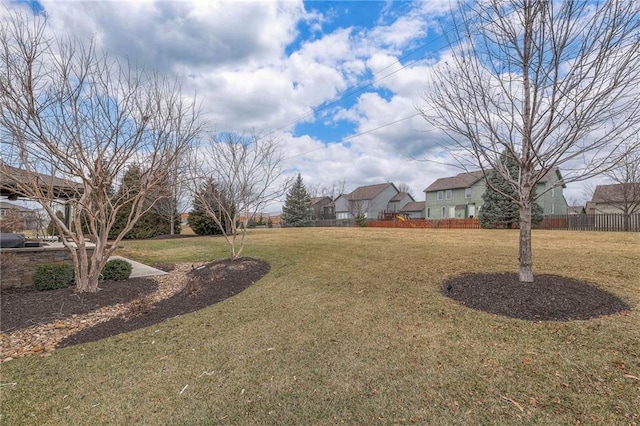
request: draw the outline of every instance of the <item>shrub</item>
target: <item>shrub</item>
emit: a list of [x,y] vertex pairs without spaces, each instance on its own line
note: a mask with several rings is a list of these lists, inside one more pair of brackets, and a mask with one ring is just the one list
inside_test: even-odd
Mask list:
[[37,267],[32,276],[32,283],[35,288],[40,291],[51,290],[65,288],[71,285],[74,280],[74,272],[72,267],[67,264],[44,264]]
[[101,272],[103,279],[106,280],[120,281],[128,279],[131,273],[132,269],[132,265],[128,262],[122,259],[113,259],[108,261],[107,261],[104,267]]

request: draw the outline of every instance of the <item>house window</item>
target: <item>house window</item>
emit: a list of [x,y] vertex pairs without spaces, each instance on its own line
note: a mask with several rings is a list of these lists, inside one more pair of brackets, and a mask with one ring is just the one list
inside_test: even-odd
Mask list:
[[551,197],[554,197],[555,195],[555,187],[552,187],[551,190]]
[[444,199],[444,192],[442,191],[438,191],[437,194],[437,199],[440,200]]
[[446,190],[446,193],[445,198],[448,200],[452,199],[452,190]]
[[553,203],[551,206],[551,214],[555,214],[555,206]]
[[441,216],[442,218],[446,218],[447,216],[447,207],[445,206],[443,206],[441,210]]
[[471,188],[466,188],[465,191],[465,198],[471,198],[472,194],[472,192]]
[[430,218],[430,207],[427,207],[426,210],[426,218]]

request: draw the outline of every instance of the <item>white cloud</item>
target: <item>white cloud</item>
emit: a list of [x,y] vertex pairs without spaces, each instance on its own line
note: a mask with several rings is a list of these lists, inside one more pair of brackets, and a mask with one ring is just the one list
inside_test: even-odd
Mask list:
[[[423,199],[422,189],[446,172],[443,166],[411,160],[411,156],[420,158],[436,155],[441,135],[429,128],[421,117],[403,119],[416,113],[429,64],[419,62],[402,69],[397,62],[405,50],[424,42],[425,34],[437,27],[434,19],[449,8],[449,0],[398,4],[389,3],[377,26],[330,29],[333,16],[310,10],[300,1],[180,1],[82,2],[42,0],[54,32],[85,40],[93,35],[100,47],[112,55],[127,57],[149,69],[180,74],[187,91],[196,94],[208,119],[219,129],[255,130],[259,132],[275,131],[285,150],[292,173],[299,171],[309,185],[329,186],[345,179],[350,190],[360,185],[390,181],[408,183],[417,199]],[[342,142],[329,144],[310,136],[292,137],[289,133],[295,120],[335,123],[343,119],[356,124],[357,132],[375,131]],[[374,87],[350,98],[354,103],[351,108],[336,107],[318,110],[321,105],[363,84],[370,83],[372,75],[390,65],[388,69],[372,78],[380,78],[396,70],[391,76],[377,82]],[[307,25],[311,34],[307,40],[297,40],[301,23]],[[385,90],[384,97],[373,90]],[[399,119],[397,124],[384,126]]]

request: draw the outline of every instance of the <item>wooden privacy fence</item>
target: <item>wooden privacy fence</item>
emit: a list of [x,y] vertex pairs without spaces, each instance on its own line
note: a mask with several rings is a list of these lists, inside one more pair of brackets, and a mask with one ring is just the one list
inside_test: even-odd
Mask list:
[[[584,214],[572,215],[551,215],[545,216],[541,225],[533,225],[534,229],[557,230],[570,230],[622,232],[640,232],[640,213],[630,215],[618,214],[596,214],[588,215]],[[423,219],[401,220],[384,220],[368,221],[366,226],[384,228],[424,228],[457,229],[481,229],[478,219]]]
[[617,231],[626,232],[640,232],[640,213],[630,215],[620,214],[599,214],[553,215],[545,216],[542,223],[534,228],[541,229],[560,230],[606,231],[613,232]]
[[453,229],[479,229],[480,225],[478,219],[472,218],[474,219],[423,219],[401,220],[373,221],[368,221],[366,225],[370,227],[393,228],[430,228]]

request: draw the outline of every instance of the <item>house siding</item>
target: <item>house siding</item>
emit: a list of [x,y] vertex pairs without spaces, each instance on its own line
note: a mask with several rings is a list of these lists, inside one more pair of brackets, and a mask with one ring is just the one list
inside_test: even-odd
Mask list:
[[[431,219],[454,218],[462,218],[477,217],[479,211],[483,204],[482,196],[486,190],[487,186],[484,177],[470,186],[471,190],[471,198],[465,198],[465,194],[466,188],[450,188],[452,195],[451,199],[446,199],[438,200],[437,195],[439,191],[429,191],[425,190],[425,217]],[[538,183],[536,190],[536,194],[541,194],[536,201],[542,208],[545,215],[557,214],[562,215],[567,214],[568,210],[568,205],[564,196],[562,185],[556,186],[553,190],[549,189],[553,185],[558,185],[560,178],[559,172],[555,171],[545,182]],[[442,207],[445,207],[445,215],[443,216],[443,211]],[[446,189],[441,190],[446,196]]]
[[[444,195],[444,199],[440,200],[436,199],[439,191],[425,191],[425,217],[430,219],[453,218],[467,218],[471,216],[476,216],[479,208],[482,204],[482,195],[486,188],[483,179],[468,187],[471,189],[471,198],[465,198],[466,188],[457,188],[451,189],[451,199],[446,199],[446,190],[443,190]],[[446,216],[442,216],[442,207],[445,207]],[[461,208],[464,204],[465,208]]]

